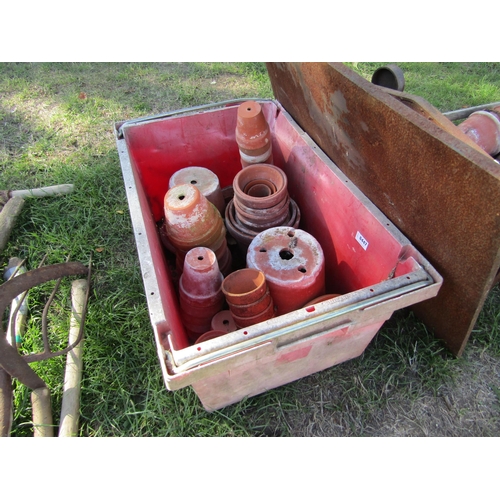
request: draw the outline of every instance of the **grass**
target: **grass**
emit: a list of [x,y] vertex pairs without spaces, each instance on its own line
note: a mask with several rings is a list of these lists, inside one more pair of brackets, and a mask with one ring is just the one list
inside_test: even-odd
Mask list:
[[[496,288],[489,297],[463,359],[454,359],[409,311],[399,311],[387,322],[362,357],[209,414],[202,407],[191,387],[172,392],[165,389],[158,364],[113,133],[113,123],[121,120],[240,97],[272,97],[271,87],[263,63],[6,63],[0,64],[0,189],[15,189],[73,182],[76,189],[70,196],[27,201],[0,261],[2,269],[11,255],[27,259],[28,268],[36,267],[46,253],[48,263],[62,262],[67,258],[93,264],[92,289],[87,313],[81,403],[80,436],[194,436],[405,435],[426,433],[409,422],[424,403],[453,395],[458,403],[462,374],[479,356],[485,356],[498,366],[500,351],[500,294]],[[422,96],[442,111],[500,101],[500,63],[401,63],[407,82],[405,91]],[[64,368],[63,357],[31,365],[49,385],[53,399],[54,423],[58,424]],[[71,280],[64,279],[49,319],[54,341],[63,343],[68,330],[69,293]],[[13,436],[32,435],[30,391],[16,383]],[[24,350],[30,350],[39,340],[41,309],[52,287],[48,285],[30,292],[30,315]],[[498,414],[482,427],[458,429],[459,434],[500,435]],[[353,68],[367,78],[383,63],[350,63]],[[498,409],[499,382],[490,386]],[[398,424],[392,429],[387,426],[389,416]],[[462,405],[458,410],[467,413],[469,407]]]

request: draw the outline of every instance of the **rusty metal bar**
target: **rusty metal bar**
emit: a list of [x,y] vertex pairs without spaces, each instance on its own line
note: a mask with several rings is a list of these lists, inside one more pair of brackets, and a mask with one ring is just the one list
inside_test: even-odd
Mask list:
[[486,110],[498,106],[500,106],[500,102],[496,102],[488,104],[472,107],[466,108],[458,110],[441,113],[450,120],[453,121],[464,119],[469,117],[473,113],[477,111]]

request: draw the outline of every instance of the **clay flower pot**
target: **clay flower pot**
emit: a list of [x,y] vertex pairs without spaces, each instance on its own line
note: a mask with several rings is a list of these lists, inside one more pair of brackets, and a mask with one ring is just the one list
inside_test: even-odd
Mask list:
[[317,304],[330,299],[340,296],[340,294],[326,294],[318,297],[305,304],[304,307],[306,307]]
[[268,124],[264,116],[261,105],[254,101],[247,101],[238,106],[237,117],[237,122],[235,134],[237,144],[239,148],[242,166],[245,168],[249,165],[257,163],[273,163],[272,151],[271,132]]
[[211,321],[214,315],[224,307],[224,295],[221,289],[223,277],[220,271],[215,253],[210,249],[203,247],[198,247],[189,251],[186,255],[184,262],[183,272],[179,280],[179,301],[181,312],[181,318],[192,341],[196,340],[197,336],[211,329]]
[[325,263],[323,251],[318,241],[310,234],[302,230],[291,227],[279,227],[266,230],[255,237],[249,246],[247,253],[247,267],[263,272],[279,316],[302,307],[310,301],[325,293]]
[[266,309],[257,315],[241,317],[236,315],[232,312],[233,318],[236,324],[240,328],[245,328],[258,323],[271,319],[276,316],[276,309],[273,302],[271,301]]
[[164,199],[165,229],[170,242],[177,248],[188,250],[197,246],[203,246],[211,244],[219,237],[222,224],[222,218],[214,205],[207,200],[196,187],[190,184],[181,184],[168,190]]
[[[226,211],[225,224],[228,232],[236,241],[240,250],[246,254],[248,247],[252,241],[258,234],[264,230],[269,229],[269,224],[272,228],[276,226],[275,221],[265,221],[260,223],[258,228],[251,226],[240,219],[240,215],[237,215],[235,208],[235,200],[233,199],[227,204]],[[301,214],[298,206],[293,199],[289,199],[288,217],[281,225],[296,228],[300,226]]]
[[[233,181],[234,197],[239,201],[241,205],[253,209],[265,209],[273,207],[281,202],[288,195],[288,191],[287,187],[288,183],[286,175],[282,169],[269,164],[258,164],[249,166],[237,173]],[[269,195],[267,188],[263,196],[255,196],[256,190],[252,194],[248,194],[254,189],[256,184],[264,185],[272,191]]]
[[243,305],[258,301],[266,294],[267,288],[266,279],[264,273],[257,269],[243,268],[232,273],[225,278],[222,283],[221,288],[229,305]]
[[169,189],[165,196],[164,205],[165,222],[163,230],[164,236],[162,241],[175,248],[177,256],[177,271],[182,272],[185,255],[192,249],[198,247],[207,247],[215,252],[220,265],[220,269],[225,276],[231,271],[232,259],[226,240],[226,229],[221,215],[217,209],[200,191],[196,186],[189,184],[180,184]]
[[227,332],[226,331],[218,330],[210,330],[203,334],[196,340],[195,344],[197,344],[216,338],[220,337],[227,334]]
[[464,121],[457,127],[484,150],[489,155],[494,156],[500,153],[500,106],[491,110],[478,111],[473,113]]
[[252,325],[274,317],[275,313],[273,300],[266,282],[265,274],[256,269],[243,268],[232,273],[224,279],[222,286],[222,290],[224,294],[232,316],[235,323],[240,328]]
[[196,186],[199,190],[219,211],[222,216],[224,215],[225,207],[225,202],[224,198],[217,175],[207,168],[198,166],[191,166],[179,170],[172,175],[169,181],[169,189],[182,184],[188,184]]
[[238,329],[237,325],[235,323],[231,313],[229,310],[222,310],[213,316],[211,322],[211,326],[213,330],[223,331],[227,333],[234,331]]
[[269,289],[266,284],[266,292],[263,297],[253,302],[247,304],[237,305],[228,303],[230,311],[234,318],[247,318],[256,316],[266,311],[273,302]]

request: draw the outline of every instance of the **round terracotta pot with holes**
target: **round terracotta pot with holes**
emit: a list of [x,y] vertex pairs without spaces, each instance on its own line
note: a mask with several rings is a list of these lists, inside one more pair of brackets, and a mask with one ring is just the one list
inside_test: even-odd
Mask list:
[[224,215],[225,206],[225,202],[224,198],[217,175],[207,168],[199,166],[189,166],[176,171],[170,178],[169,183],[169,189],[182,184],[188,184],[196,186],[203,195],[217,208],[221,215]]
[[218,330],[210,330],[201,335],[196,341],[195,344],[197,344],[220,337],[227,334],[229,332]]
[[261,105],[254,101],[246,101],[239,105],[237,112],[237,121],[235,133],[235,137],[239,148],[242,166],[246,167],[251,164],[268,162],[272,164],[272,145],[270,128],[265,118]]
[[247,267],[259,270],[264,274],[276,308],[278,315],[285,314],[303,306],[315,298],[325,293],[325,263],[323,251],[318,241],[310,234],[302,230],[291,227],[278,227],[265,230],[255,237],[249,246],[247,253]]
[[[286,174],[279,168],[269,164],[256,164],[247,167],[237,173],[233,181],[234,197],[238,199],[240,205],[254,209],[263,209],[273,207],[282,201],[288,194]],[[253,196],[247,193],[250,190],[255,189],[256,184],[261,184],[267,188],[260,193],[265,196]],[[273,192],[268,195],[268,189]],[[274,185],[274,190],[270,187]]]

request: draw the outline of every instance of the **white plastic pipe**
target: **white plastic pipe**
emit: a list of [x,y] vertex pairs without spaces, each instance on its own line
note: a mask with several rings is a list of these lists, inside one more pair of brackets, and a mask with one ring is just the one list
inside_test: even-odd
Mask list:
[[[82,373],[83,359],[83,337],[77,346],[76,346],[67,354],[66,365],[59,430],[59,437],[76,437],[78,434],[78,429],[80,405],[80,389]],[[79,334],[81,321],[86,299],[87,285],[87,280],[80,279],[72,282],[72,289],[71,293],[72,301],[72,311],[68,344],[70,345],[76,341]]]
[[63,184],[61,185],[57,185],[31,189],[21,190],[11,190],[8,194],[12,197],[30,198],[35,197],[45,197],[58,195],[69,194],[73,192],[74,188],[74,184]]

